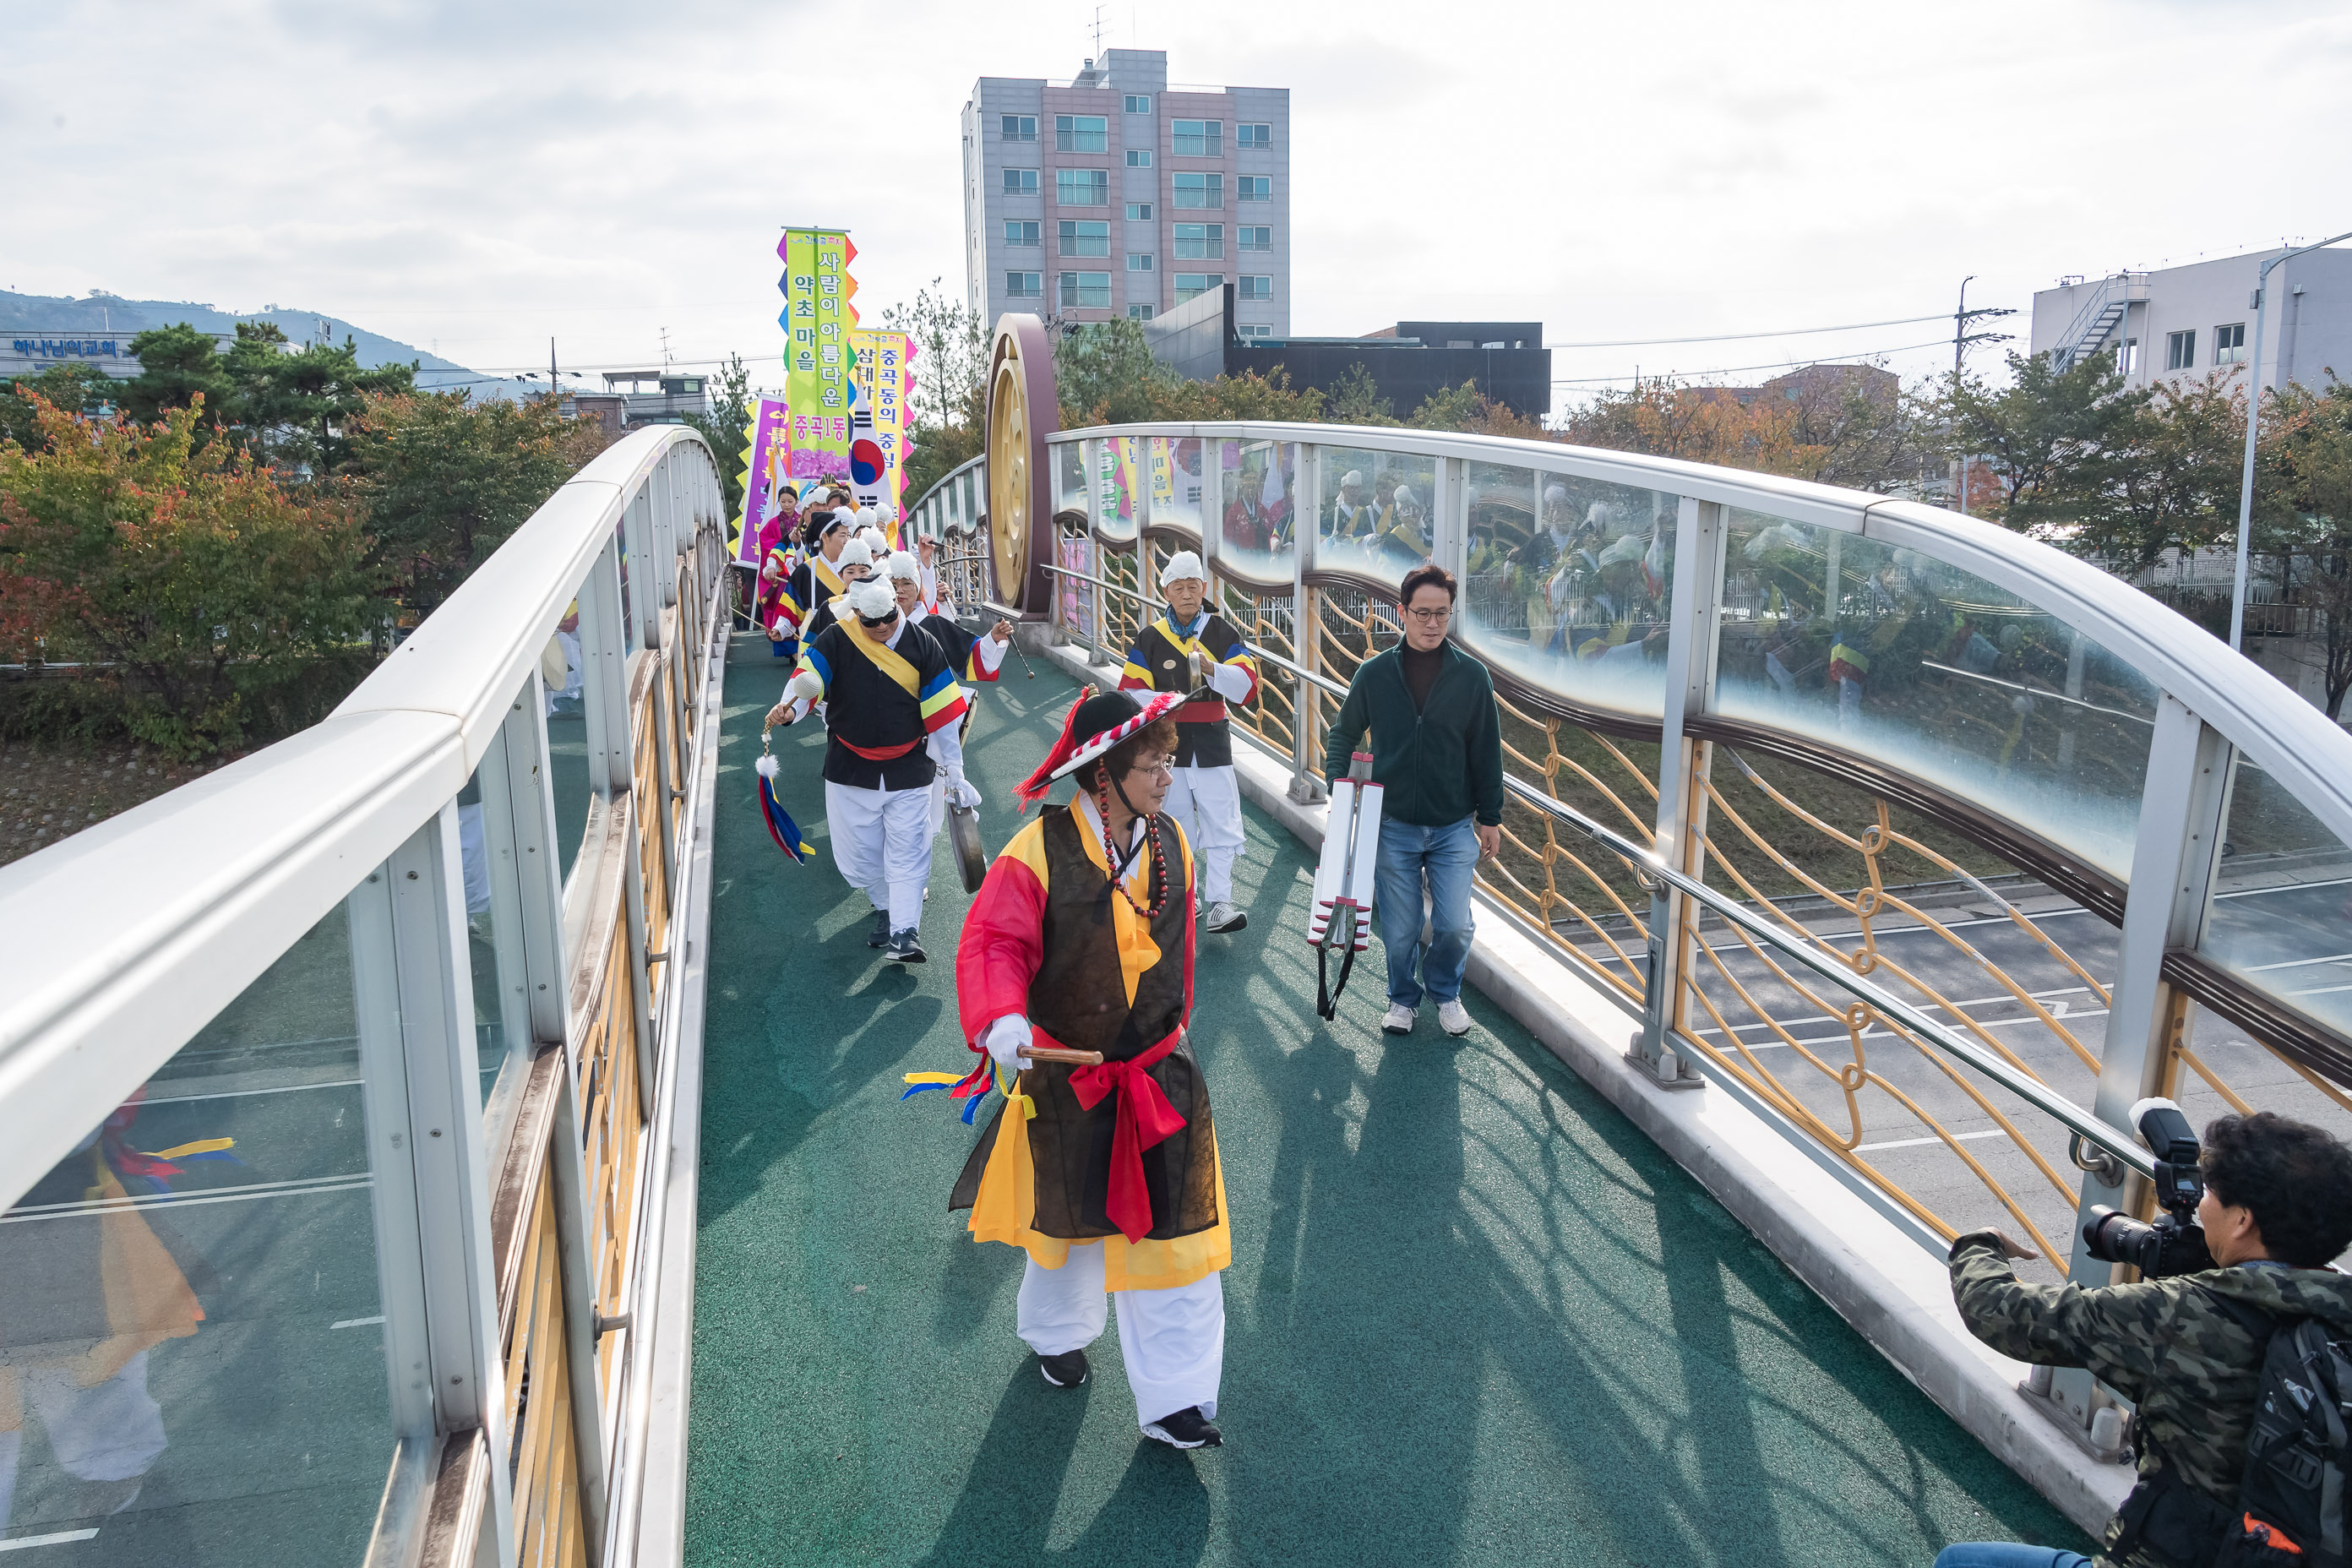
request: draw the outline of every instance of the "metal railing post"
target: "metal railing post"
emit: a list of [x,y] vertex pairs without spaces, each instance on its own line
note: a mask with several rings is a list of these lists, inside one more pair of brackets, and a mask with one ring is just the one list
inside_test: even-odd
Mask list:
[[[1695,803],[1704,799],[1703,751],[1685,732],[1685,721],[1705,711],[1712,700],[1724,537],[1721,505],[1684,497],[1679,500],[1654,843],[1660,860],[1687,874],[1696,864]],[[1625,1057],[1662,1088],[1696,1089],[1706,1080],[1670,1043],[1684,945],[1682,896],[1663,880],[1652,879],[1643,1026]]]
[[1328,790],[1313,776],[1323,726],[1320,721],[1322,693],[1309,676],[1319,671],[1317,629],[1319,617],[1315,591],[1307,582],[1321,518],[1322,489],[1318,447],[1303,444],[1298,448],[1298,512],[1294,514],[1293,540],[1292,659],[1308,675],[1293,677],[1297,699],[1294,713],[1292,777],[1286,792],[1290,799],[1300,804],[1318,804],[1328,799]]
[[607,799],[627,793],[630,786],[629,735],[631,727],[625,701],[627,656],[633,645],[621,611],[617,545],[608,539],[581,586],[579,630],[583,668],[583,705],[591,783],[595,795]]

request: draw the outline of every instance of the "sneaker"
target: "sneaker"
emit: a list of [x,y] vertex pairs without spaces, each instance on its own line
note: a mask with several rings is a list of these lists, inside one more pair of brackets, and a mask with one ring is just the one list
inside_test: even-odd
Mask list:
[[888,924],[887,910],[877,909],[873,911],[873,917],[866,944],[871,948],[881,949],[890,945],[891,934]]
[[1070,1387],[1084,1384],[1088,1374],[1088,1364],[1083,1348],[1050,1356],[1039,1355],[1039,1363],[1042,1375],[1048,1384],[1056,1387]]
[[905,963],[919,963],[927,962],[927,954],[919,942],[919,932],[914,927],[891,933],[884,954],[888,961]]
[[1246,913],[1230,901],[1219,900],[1209,907],[1205,919],[1205,928],[1209,932],[1220,934],[1243,930],[1247,924]]
[[1402,1036],[1412,1033],[1415,1020],[1415,1010],[1398,1004],[1391,1004],[1381,1024],[1384,1033]]
[[1144,1426],[1142,1429],[1144,1435],[1157,1441],[1182,1449],[1223,1446],[1220,1429],[1202,1415],[1197,1405],[1186,1407]]
[[1458,997],[1440,1003],[1438,1016],[1443,1031],[1450,1036],[1460,1037],[1467,1034],[1472,1026],[1472,1019],[1465,1007]]

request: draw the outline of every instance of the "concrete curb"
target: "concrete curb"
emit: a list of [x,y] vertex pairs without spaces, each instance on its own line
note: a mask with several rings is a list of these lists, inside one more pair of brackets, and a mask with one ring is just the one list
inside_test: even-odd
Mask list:
[[[1775,1124],[1714,1084],[1700,1091],[1664,1091],[1645,1084],[1622,1057],[1639,1016],[1551,953],[1482,891],[1480,928],[1470,957],[1468,979],[1634,1122],[1916,1386],[2095,1539],[2136,1479],[2128,1466],[2097,1461],[2042,1415],[2019,1387],[2027,1369],[1969,1335],[1953,1306],[1944,1260],[1824,1170]],[[1250,745],[1235,748],[1241,792],[1306,844],[1320,848],[1327,809],[1288,798],[1289,767]],[[1066,644],[1039,649],[1074,679],[1108,688],[1118,679],[1116,668],[1087,665],[1084,647]]]

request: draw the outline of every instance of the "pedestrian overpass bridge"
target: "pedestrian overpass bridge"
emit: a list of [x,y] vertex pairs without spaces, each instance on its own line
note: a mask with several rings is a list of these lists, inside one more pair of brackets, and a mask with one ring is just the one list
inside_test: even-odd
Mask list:
[[[950,476],[913,510],[964,605],[996,602],[1031,623],[968,742],[991,845],[1076,689],[1150,612],[1158,560],[1195,548],[1269,671],[1247,729],[1246,933],[1202,941],[1194,1036],[1215,1075],[1235,1235],[1223,1450],[1187,1457],[1139,1441],[1108,1353],[1096,1388],[1047,1390],[1011,1332],[1012,1253],[971,1246],[944,1201],[971,1135],[899,1075],[961,1064],[949,956],[965,896],[940,865],[922,969],[874,963],[858,894],[767,844],[749,766],[782,674],[762,639],[737,634],[713,455],[679,426],[631,434],[562,489],[324,723],[1,871],[0,1552],[39,1564],[1487,1562],[1924,1563],[1949,1539],[2067,1537],[2123,1489],[2106,1396],[1973,1351],[1935,1300],[1946,1237],[1992,1222],[2045,1243],[2045,1279],[2097,1269],[2067,1244],[2081,1205],[2147,1200],[2123,1108],[2168,1090],[2192,1113],[2265,1106],[2352,1129],[2352,741],[2169,610],[2059,552],[1943,511],[1763,476],[1539,443],[1393,430],[1242,424],[1054,431],[1020,332],[1000,339],[989,460]],[[1377,981],[1360,976],[1327,1025],[1301,933],[1320,807],[1319,736],[1349,669],[1396,634],[1385,590],[1423,553],[1465,580],[1459,641],[1496,672],[1513,782],[1504,857],[1483,874],[1471,1036],[1381,1037]],[[822,848],[814,736],[780,732],[781,792]]]

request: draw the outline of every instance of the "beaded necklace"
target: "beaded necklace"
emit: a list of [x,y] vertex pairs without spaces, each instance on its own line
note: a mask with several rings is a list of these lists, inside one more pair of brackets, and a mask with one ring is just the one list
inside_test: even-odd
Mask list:
[[1155,816],[1144,817],[1150,858],[1146,887],[1157,883],[1158,892],[1149,908],[1138,904],[1126,889],[1122,868],[1132,861],[1132,852],[1122,858],[1112,839],[1109,825],[1109,786],[1107,781],[1097,784],[1094,798],[1098,811],[1098,826],[1113,887],[1135,912],[1148,920],[1155,920],[1167,905],[1171,888]]

